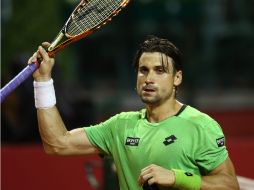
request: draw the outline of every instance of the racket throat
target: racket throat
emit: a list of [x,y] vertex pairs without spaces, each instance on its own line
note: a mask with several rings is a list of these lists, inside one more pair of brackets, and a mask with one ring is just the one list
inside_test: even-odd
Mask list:
[[55,39],[51,44],[48,49],[48,52],[53,51],[55,48],[59,43],[65,35],[62,30],[60,33],[59,31],[59,33]]

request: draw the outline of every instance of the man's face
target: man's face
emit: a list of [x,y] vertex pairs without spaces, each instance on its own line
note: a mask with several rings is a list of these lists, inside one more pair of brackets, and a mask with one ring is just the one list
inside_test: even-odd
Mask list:
[[[147,52],[142,54],[139,60],[139,64],[137,78],[137,90],[138,94],[141,98],[144,103],[150,105],[160,105],[166,101],[171,100],[169,99],[175,98],[175,91],[174,86],[178,86],[181,82],[182,76],[181,70],[174,74],[173,69],[173,64],[171,58],[158,52],[149,53]],[[164,63],[168,63],[163,66],[162,59]]]

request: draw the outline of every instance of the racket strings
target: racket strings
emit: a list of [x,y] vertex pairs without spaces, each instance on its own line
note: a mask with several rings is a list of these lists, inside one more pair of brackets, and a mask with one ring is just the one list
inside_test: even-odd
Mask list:
[[92,0],[90,1],[89,1],[77,11],[73,14],[72,18],[68,24],[66,30],[67,33],[71,36],[73,36],[78,35],[91,29],[99,25],[104,22],[117,10],[121,7],[122,0]]

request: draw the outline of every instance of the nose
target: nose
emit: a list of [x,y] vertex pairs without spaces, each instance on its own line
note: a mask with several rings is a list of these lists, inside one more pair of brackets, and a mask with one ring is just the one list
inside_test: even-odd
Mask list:
[[147,84],[149,84],[154,82],[154,75],[152,71],[150,71],[149,73],[148,71],[145,82]]

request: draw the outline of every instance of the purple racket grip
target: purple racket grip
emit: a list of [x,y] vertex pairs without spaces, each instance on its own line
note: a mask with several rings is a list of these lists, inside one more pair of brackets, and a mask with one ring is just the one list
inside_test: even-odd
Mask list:
[[1,96],[1,104],[9,94],[13,91],[22,83],[30,76],[31,76],[34,71],[39,67],[39,64],[37,63],[34,63],[27,65],[20,73],[2,88],[0,92]]

